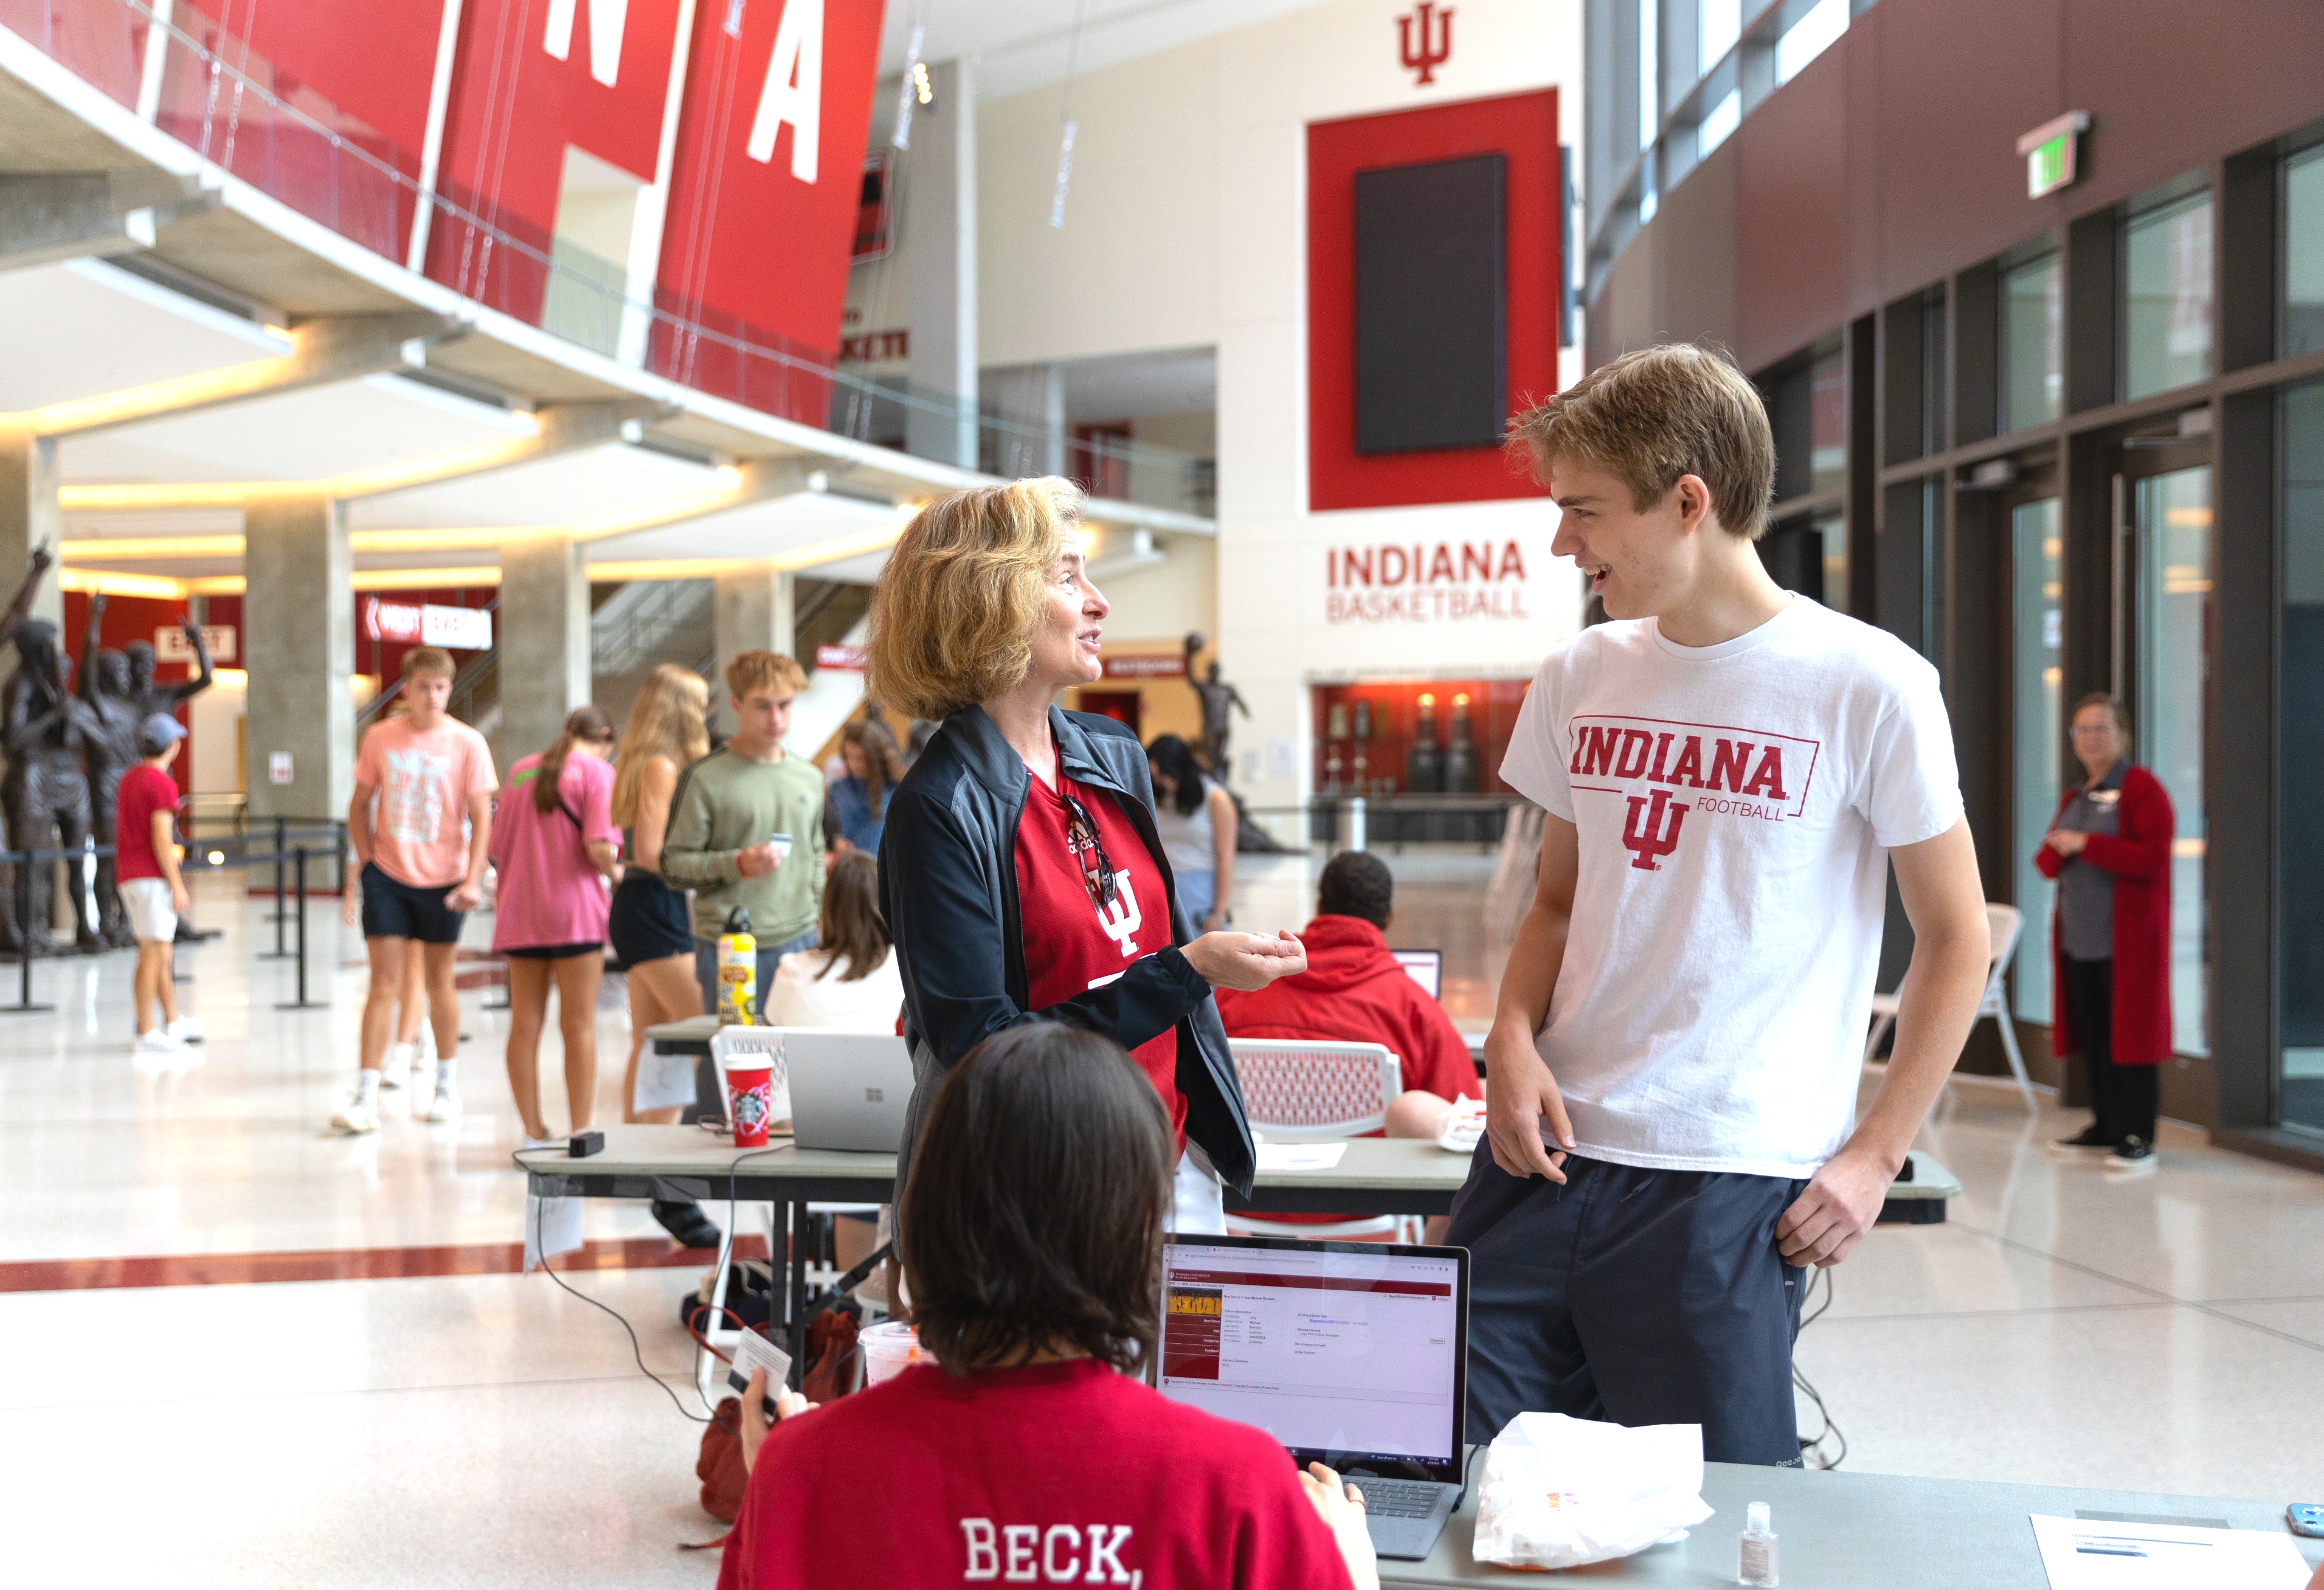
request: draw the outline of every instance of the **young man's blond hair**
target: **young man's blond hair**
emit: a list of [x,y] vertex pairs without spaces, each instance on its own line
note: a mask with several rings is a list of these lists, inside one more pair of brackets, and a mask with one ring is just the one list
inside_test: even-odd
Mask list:
[[1524,451],[1541,482],[1550,485],[1561,460],[1602,469],[1623,482],[1640,513],[1665,497],[1683,476],[1694,476],[1708,485],[1713,513],[1724,530],[1752,541],[1763,534],[1774,483],[1776,458],[1771,427],[1757,387],[1719,352],[1689,345],[1665,345],[1633,351],[1596,368],[1571,388],[1521,415],[1509,426],[1512,444]]
[[405,679],[426,676],[451,679],[456,677],[457,669],[449,653],[444,650],[434,646],[421,646],[406,652],[401,665],[401,677]]
[[805,670],[791,657],[761,649],[740,652],[729,661],[723,676],[733,698],[739,701],[761,692],[788,691],[795,695],[807,683]]

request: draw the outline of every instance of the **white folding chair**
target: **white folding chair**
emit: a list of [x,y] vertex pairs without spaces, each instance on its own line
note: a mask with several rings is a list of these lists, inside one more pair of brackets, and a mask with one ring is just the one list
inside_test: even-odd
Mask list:
[[[2007,1003],[2005,978],[2022,933],[2023,913],[2013,905],[1987,903],[1990,945],[1988,975],[1975,1019],[1995,1019],[2010,1068],[2029,1113],[2040,1113],[2015,1031],[2014,1019]],[[1865,1063],[1872,1065],[1881,1045],[1895,1024],[1901,1006],[1898,994],[1876,994],[1872,1003],[1872,1024],[1864,1052]]]
[[[1383,1130],[1388,1108],[1403,1091],[1399,1059],[1382,1045],[1372,1043],[1232,1038],[1230,1042],[1249,1119],[1258,1132],[1272,1142],[1339,1141]],[[1277,1221],[1243,1214],[1230,1214],[1228,1226],[1233,1234],[1323,1239],[1393,1236],[1404,1230],[1399,1216],[1381,1216],[1324,1223]]]

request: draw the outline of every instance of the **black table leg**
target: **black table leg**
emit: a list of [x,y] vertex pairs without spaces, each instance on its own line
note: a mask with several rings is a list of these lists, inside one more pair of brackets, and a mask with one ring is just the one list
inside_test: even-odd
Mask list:
[[791,1362],[791,1383],[795,1389],[802,1388],[807,1369],[805,1359],[806,1307],[805,1264],[807,1225],[810,1218],[806,1202],[787,1199],[785,1225],[788,1234],[788,1249],[785,1290]]

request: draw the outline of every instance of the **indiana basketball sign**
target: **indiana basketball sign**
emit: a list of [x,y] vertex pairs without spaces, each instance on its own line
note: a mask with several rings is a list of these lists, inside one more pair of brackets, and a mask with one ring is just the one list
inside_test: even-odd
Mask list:
[[1326,619],[1333,624],[1351,623],[1410,624],[1480,619],[1523,621],[1532,617],[1526,604],[1526,563],[1517,540],[1505,539],[1460,542],[1400,543],[1326,548]]

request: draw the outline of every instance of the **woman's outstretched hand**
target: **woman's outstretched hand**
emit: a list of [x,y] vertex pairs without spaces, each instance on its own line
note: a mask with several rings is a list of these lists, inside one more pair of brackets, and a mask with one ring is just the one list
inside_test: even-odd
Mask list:
[[1307,968],[1304,947],[1295,935],[1285,929],[1273,936],[1231,931],[1209,931],[1183,947],[1182,952],[1199,975],[1213,986],[1255,992],[1279,977],[1303,973]]

